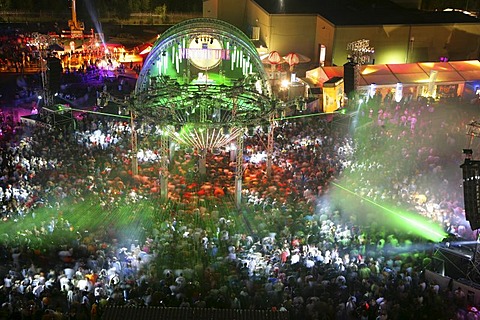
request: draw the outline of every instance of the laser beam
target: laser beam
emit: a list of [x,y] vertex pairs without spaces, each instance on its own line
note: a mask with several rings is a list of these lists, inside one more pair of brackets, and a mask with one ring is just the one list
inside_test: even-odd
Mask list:
[[346,192],[354,196],[363,200],[376,207],[381,209],[385,212],[390,214],[408,224],[406,225],[397,225],[411,231],[415,231],[416,234],[434,242],[439,242],[447,236],[446,232],[442,230],[440,226],[434,225],[428,221],[424,218],[413,214],[408,212],[400,213],[396,210],[393,210],[382,205],[372,200],[360,195],[349,189],[336,183],[331,182],[333,185]]

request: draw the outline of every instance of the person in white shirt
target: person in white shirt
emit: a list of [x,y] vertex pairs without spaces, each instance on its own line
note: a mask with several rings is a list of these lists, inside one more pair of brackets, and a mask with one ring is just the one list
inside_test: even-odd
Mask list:
[[4,279],[4,287],[7,288],[11,288],[12,286],[12,279],[10,275],[7,275]]
[[300,257],[299,252],[296,248],[296,250],[294,250],[293,255],[291,257],[291,264],[293,265],[299,262],[300,261]]

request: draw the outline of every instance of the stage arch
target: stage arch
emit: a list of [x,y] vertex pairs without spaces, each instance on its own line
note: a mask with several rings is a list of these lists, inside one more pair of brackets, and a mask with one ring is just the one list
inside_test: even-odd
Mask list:
[[[145,61],[137,81],[132,109],[138,119],[154,123],[159,128],[162,165],[161,184],[162,194],[166,194],[168,171],[169,145],[171,140],[181,146],[194,148],[200,156],[199,163],[200,173],[205,175],[205,155],[218,149],[235,150],[235,177],[236,201],[239,205],[241,196],[243,152],[243,138],[248,128],[267,127],[272,124],[277,112],[267,74],[255,46],[245,34],[235,27],[221,20],[202,18],[184,21],[170,28],[158,38]],[[269,150],[273,148],[273,135],[269,134]],[[270,155],[268,163],[272,163]]]
[[[235,27],[223,21],[212,19],[200,18],[185,21],[170,28],[157,40],[145,61],[135,87],[135,110],[139,117],[151,118],[157,124],[167,126],[170,137],[180,144],[193,146],[202,149],[218,148],[236,138],[244,128],[261,124],[275,111],[271,96],[271,88],[261,60],[255,47],[245,34]],[[212,135],[216,136],[212,143],[205,140],[212,141]],[[192,136],[201,138],[192,140]],[[219,133],[220,128],[225,135]]]

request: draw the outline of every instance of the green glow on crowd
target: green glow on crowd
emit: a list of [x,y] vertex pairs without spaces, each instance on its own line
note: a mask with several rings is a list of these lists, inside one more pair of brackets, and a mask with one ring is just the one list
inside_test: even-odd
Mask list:
[[81,237],[93,237],[113,231],[122,238],[117,240],[121,241],[130,239],[142,241],[151,230],[155,221],[154,217],[158,215],[160,208],[154,206],[152,201],[143,199],[133,202],[121,201],[105,205],[98,202],[89,200],[76,203],[65,203],[58,207],[39,207],[34,209],[34,216],[30,212],[26,217],[15,219],[13,217],[0,223],[0,243],[7,245],[25,245],[32,249],[47,249],[52,245],[58,245],[63,244],[70,245],[74,239]]
[[346,192],[357,197],[366,202],[382,210],[384,214],[388,215],[388,224],[395,226],[409,232],[411,232],[418,236],[425,238],[434,242],[439,242],[447,236],[440,226],[432,223],[423,217],[418,215],[395,208],[389,208],[356,193],[347,188],[332,182],[333,185]]

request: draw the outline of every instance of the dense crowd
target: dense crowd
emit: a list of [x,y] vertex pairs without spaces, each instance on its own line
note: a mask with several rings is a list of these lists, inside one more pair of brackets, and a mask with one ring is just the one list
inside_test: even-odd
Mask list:
[[[455,288],[443,289],[425,279],[423,272],[431,257],[434,245],[418,236],[379,223],[376,211],[359,203],[347,206],[348,201],[338,201],[330,182],[342,183],[366,198],[409,208],[443,225],[448,232],[472,238],[471,231],[463,215],[456,171],[461,160],[452,151],[470,119],[466,109],[454,113],[447,106],[429,105],[422,101],[405,104],[367,104],[359,115],[360,128],[352,131],[347,117],[333,120],[307,118],[277,124],[272,179],[266,178],[266,162],[245,162],[243,205],[253,211],[251,228],[241,233],[231,214],[206,205],[232,195],[231,181],[235,167],[228,153],[210,154],[207,180],[197,184],[197,155],[193,152],[177,151],[171,165],[169,195],[179,205],[143,239],[123,239],[119,229],[99,228],[87,236],[80,233],[73,243],[65,241],[40,252],[29,238],[47,239],[54,234],[72,234],[69,218],[61,214],[65,202],[83,205],[96,201],[108,209],[145,198],[158,197],[158,167],[156,153],[145,145],[140,160],[140,175],[131,176],[129,124],[121,121],[86,115],[73,134],[40,127],[26,128],[17,124],[15,134],[2,142],[1,171],[2,213],[4,220],[35,218],[37,225],[16,235],[7,235],[1,248],[3,285],[1,295],[3,318],[22,319],[40,318],[45,315],[69,319],[97,319],[107,304],[220,308],[271,309],[290,313],[291,319],[463,319],[476,311],[467,304],[465,293]],[[245,160],[264,153],[266,134],[259,130],[245,141]],[[211,226],[202,228],[188,221],[193,213],[212,220]],[[50,207],[53,213],[48,216],[38,216],[40,207]],[[146,126],[138,133],[146,138],[153,129]],[[447,124],[442,112],[448,112],[451,122]],[[399,156],[412,160],[398,162]]]
[[4,28],[0,33],[0,71],[13,71],[17,73],[23,72],[27,67],[33,66],[37,67],[40,57],[38,51],[36,51],[34,47],[30,47],[28,44],[30,40],[33,40],[34,34],[32,33],[19,33],[15,28]]
[[[82,209],[98,207],[114,216],[122,207],[143,215],[159,198],[159,159],[154,124],[139,124],[139,175],[133,175],[131,168],[131,130],[129,122],[86,113],[80,116],[75,132],[21,124],[13,116],[1,115],[0,185],[1,215],[4,224],[15,222],[17,232],[5,232],[0,235],[1,319],[99,319],[105,307],[111,305],[160,306],[172,307],[266,309],[289,313],[292,319],[473,319],[480,316],[460,288],[444,288],[425,279],[424,270],[430,266],[434,244],[420,235],[388,224],[389,216],[368,205],[368,201],[387,204],[413,212],[442,226],[445,232],[470,240],[476,236],[465,219],[460,184],[461,149],[466,126],[472,119],[469,107],[461,105],[447,106],[420,99],[397,102],[377,97],[361,105],[358,114],[298,118],[276,122],[272,174],[268,178],[265,158],[267,134],[260,129],[245,138],[242,211],[226,206],[234,197],[235,158],[227,150],[207,155],[207,177],[199,176],[197,150],[172,150],[168,189],[170,202],[160,209],[167,212],[134,237],[120,227],[93,219],[90,227],[76,225],[75,216],[96,214]],[[132,86],[127,80],[117,81],[99,73],[92,57],[75,54],[82,67],[62,75],[69,85],[63,88],[62,97],[73,104],[100,98],[102,93],[131,92]],[[19,71],[36,56],[25,44],[27,39],[12,44],[10,35],[3,35],[0,51],[0,67]],[[333,185],[347,186],[351,193],[344,193]]]

